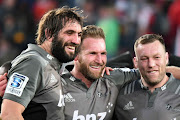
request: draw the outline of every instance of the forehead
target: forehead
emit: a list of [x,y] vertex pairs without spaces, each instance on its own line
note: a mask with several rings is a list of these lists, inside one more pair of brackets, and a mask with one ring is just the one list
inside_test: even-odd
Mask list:
[[163,45],[158,41],[153,41],[155,42],[144,44],[139,44],[136,49],[137,54],[141,56],[142,55],[153,55],[165,53],[165,51]]
[[85,38],[82,44],[82,49],[88,51],[92,51],[101,52],[104,51],[102,52],[106,51],[106,49],[105,40],[102,38],[95,38],[87,37],[89,38]]
[[66,22],[65,26],[63,27],[61,31],[64,32],[62,31],[72,30],[77,32],[81,32],[82,31],[82,27],[81,26],[78,22],[74,20],[75,21],[70,21]]

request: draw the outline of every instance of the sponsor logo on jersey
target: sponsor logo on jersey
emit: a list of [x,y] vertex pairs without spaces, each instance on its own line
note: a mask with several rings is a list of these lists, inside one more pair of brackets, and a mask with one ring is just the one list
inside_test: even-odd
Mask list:
[[161,87],[161,89],[162,91],[166,90],[166,85],[167,87],[166,83],[165,85]]
[[52,56],[48,54],[47,53],[47,58],[51,60],[53,59],[53,56]]
[[95,114],[88,114],[84,116],[82,115],[78,115],[78,112],[80,111],[76,110],[75,109],[73,116],[73,120],[104,120],[105,118],[107,113],[105,112],[97,113],[97,115]]
[[19,97],[22,95],[24,88],[26,85],[29,79],[27,76],[17,73],[13,73],[10,77],[9,81],[7,85],[7,89],[6,89],[5,93],[7,93],[15,95]]
[[75,100],[70,93],[66,93],[68,94],[64,94],[65,103],[66,102],[75,102]]
[[134,109],[134,107],[132,103],[132,101],[129,101],[124,107],[123,109],[126,110],[130,110]]
[[74,82],[76,80],[72,75],[69,79]]

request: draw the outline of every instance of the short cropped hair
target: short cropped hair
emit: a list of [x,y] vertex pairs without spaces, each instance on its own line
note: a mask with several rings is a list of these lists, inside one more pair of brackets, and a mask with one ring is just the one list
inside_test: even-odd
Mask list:
[[45,31],[47,28],[48,35],[51,37],[58,34],[59,31],[65,26],[67,22],[72,21],[77,21],[82,27],[83,25],[83,19],[86,17],[83,17],[82,12],[83,12],[82,10],[80,11],[77,7],[71,8],[64,6],[64,7],[51,10],[45,14],[44,15],[41,19],[39,23],[38,28],[36,35],[37,35],[36,42],[39,46],[40,45],[46,40]]
[[79,53],[81,51],[82,47],[82,46],[84,39],[91,37],[92,38],[100,38],[104,39],[105,42],[105,35],[102,29],[102,28],[99,27],[94,25],[88,25],[84,27],[83,28],[82,30],[81,43],[77,49],[76,53]]
[[166,51],[165,44],[163,37],[159,35],[155,34],[146,34],[137,39],[134,45],[134,50],[136,53],[136,48],[137,48],[139,44],[146,44],[151,43],[155,41],[159,41],[162,45],[163,46],[165,51]]

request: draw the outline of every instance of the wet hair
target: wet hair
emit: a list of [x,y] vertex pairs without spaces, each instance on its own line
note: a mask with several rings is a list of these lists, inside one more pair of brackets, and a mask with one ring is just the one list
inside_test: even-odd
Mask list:
[[159,41],[162,45],[163,46],[165,51],[166,51],[165,44],[163,37],[159,35],[155,34],[146,34],[137,39],[134,45],[134,50],[136,53],[136,48],[137,48],[139,44],[146,44],[151,43],[155,41]]
[[80,52],[82,48],[82,46],[84,39],[91,37],[92,38],[103,38],[105,41],[105,35],[102,29],[102,28],[99,27],[94,25],[88,25],[84,27],[83,26],[81,40],[81,44],[79,46],[76,50],[76,54]]
[[78,9],[77,7],[71,8],[67,7],[69,6],[64,6],[64,7],[51,10],[45,14],[44,15],[41,19],[39,23],[38,28],[36,35],[37,36],[36,41],[37,44],[40,45],[46,40],[45,31],[47,29],[48,37],[51,37],[58,34],[59,31],[65,26],[67,22],[72,21],[77,21],[82,27],[83,25],[83,21],[85,17],[82,14],[83,11]]

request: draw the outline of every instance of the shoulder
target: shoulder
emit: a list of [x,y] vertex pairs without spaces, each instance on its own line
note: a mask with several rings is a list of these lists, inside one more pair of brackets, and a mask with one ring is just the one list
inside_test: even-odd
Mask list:
[[167,85],[169,87],[167,87],[169,91],[175,92],[175,94],[180,94],[180,80],[173,77],[173,76],[172,74],[169,78],[169,82],[168,80]]
[[37,66],[42,66],[47,65],[44,63],[46,63],[45,59],[36,52],[28,52],[30,53],[21,54],[14,59],[11,63],[12,63],[12,67],[19,65],[23,65],[28,66],[26,65],[30,66],[34,66],[39,67]]
[[120,94],[123,95],[130,94],[136,91],[141,89],[140,80],[136,80],[134,81],[126,82],[120,89]]
[[61,75],[61,81],[63,86],[64,86],[76,80],[76,79],[68,70],[67,72]]
[[138,73],[140,72],[136,69],[122,68],[114,68],[113,71],[110,71],[110,75],[106,75],[103,77],[110,78],[108,77],[112,78],[110,77],[115,77],[118,76],[116,77],[122,76],[129,73],[135,74],[133,73]]
[[138,79],[139,77],[140,79],[140,74],[138,70],[136,69],[122,68],[115,68],[114,70],[110,72],[110,75],[105,75],[104,77],[112,81],[117,85],[121,85],[125,83],[126,82],[130,81],[134,80],[133,81]]

